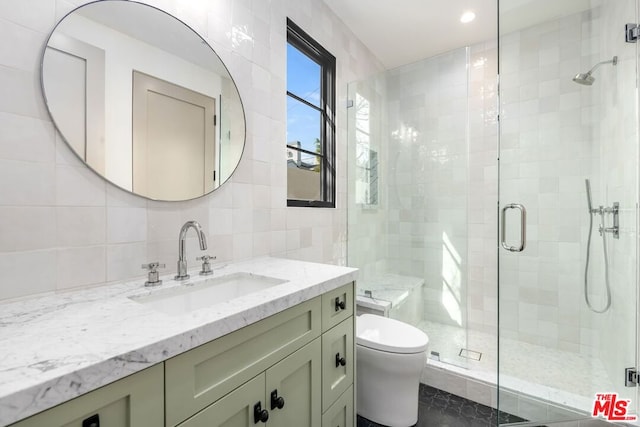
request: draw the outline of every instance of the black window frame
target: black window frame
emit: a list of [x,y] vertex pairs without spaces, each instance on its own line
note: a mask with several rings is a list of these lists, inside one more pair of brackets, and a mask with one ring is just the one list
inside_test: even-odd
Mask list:
[[320,107],[311,103],[287,90],[287,96],[292,98],[312,108],[320,113],[322,118],[320,140],[322,150],[321,154],[302,149],[298,147],[287,144],[287,149],[321,157],[320,179],[322,200],[311,200],[287,199],[287,206],[335,208],[336,181],[335,156],[336,152],[335,143],[336,65],[336,58],[290,19],[287,17],[287,42],[304,54],[310,59],[320,65],[321,69]]

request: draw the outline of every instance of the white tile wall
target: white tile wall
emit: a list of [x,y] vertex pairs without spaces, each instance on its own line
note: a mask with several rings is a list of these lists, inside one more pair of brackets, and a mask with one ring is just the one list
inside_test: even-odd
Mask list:
[[[594,10],[530,27],[501,38],[501,84],[503,88],[501,127],[501,203],[523,203],[527,208],[528,246],[522,254],[501,253],[501,327],[510,337],[534,344],[597,355],[596,336],[593,317],[585,311],[582,293],[582,279],[586,247],[585,224],[587,220],[584,178],[596,179],[597,171],[590,166],[598,155],[594,150],[598,143],[593,123],[582,118],[594,102],[593,91],[571,82],[571,78],[585,67],[581,47],[593,50],[586,41],[593,35],[592,27],[597,18]],[[508,217],[508,234],[516,239],[519,232],[518,217]]]
[[[232,179],[213,194],[194,201],[177,203],[154,202],[130,195],[104,181],[81,164],[56,134],[48,116],[40,91],[38,65],[43,44],[58,19],[85,0],[7,0],[0,3],[0,34],[6,42],[0,48],[0,299],[142,277],[140,264],[156,260],[167,264],[167,271],[174,270],[177,257],[177,237],[180,226],[187,220],[199,220],[209,237],[210,251],[222,262],[269,254],[344,265],[346,256],[346,83],[381,70],[381,65],[321,0],[204,0],[184,2],[177,0],[149,0],[145,2],[173,14],[191,26],[210,43],[225,63],[234,77],[244,104],[247,124],[247,140],[243,159]],[[291,18],[337,57],[337,209],[317,209],[286,208],[286,169],[283,159],[286,128],[285,92],[286,70],[286,16]],[[194,239],[189,239],[188,256],[195,258],[198,252]]]

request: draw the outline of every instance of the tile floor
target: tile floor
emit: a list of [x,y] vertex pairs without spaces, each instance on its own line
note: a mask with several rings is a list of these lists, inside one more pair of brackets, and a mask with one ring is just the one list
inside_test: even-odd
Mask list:
[[[497,425],[498,412],[494,409],[449,393],[421,384],[419,394],[419,410],[417,427],[488,427]],[[526,421],[521,418],[502,412],[498,416],[500,423],[512,423]],[[381,425],[358,416],[357,427],[382,427]]]

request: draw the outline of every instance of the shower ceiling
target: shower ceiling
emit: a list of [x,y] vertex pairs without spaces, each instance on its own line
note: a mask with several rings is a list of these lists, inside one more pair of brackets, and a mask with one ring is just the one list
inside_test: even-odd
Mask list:
[[[497,0],[402,0],[398,1],[380,0],[324,0],[327,5],[337,14],[354,33],[378,58],[387,69],[393,68],[460,47],[488,40],[494,40],[497,34]],[[501,2],[501,22],[509,24],[508,28],[503,25],[502,32],[508,32],[565,15],[592,8],[599,0],[510,0]],[[460,17],[465,10],[473,10],[476,14],[476,19],[468,24],[460,24]]]

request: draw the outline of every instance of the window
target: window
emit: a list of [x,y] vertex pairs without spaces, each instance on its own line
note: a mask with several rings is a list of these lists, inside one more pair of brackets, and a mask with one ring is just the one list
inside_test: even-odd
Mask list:
[[287,197],[287,206],[328,207],[335,207],[335,77],[336,59],[332,55],[290,20],[287,19]]

